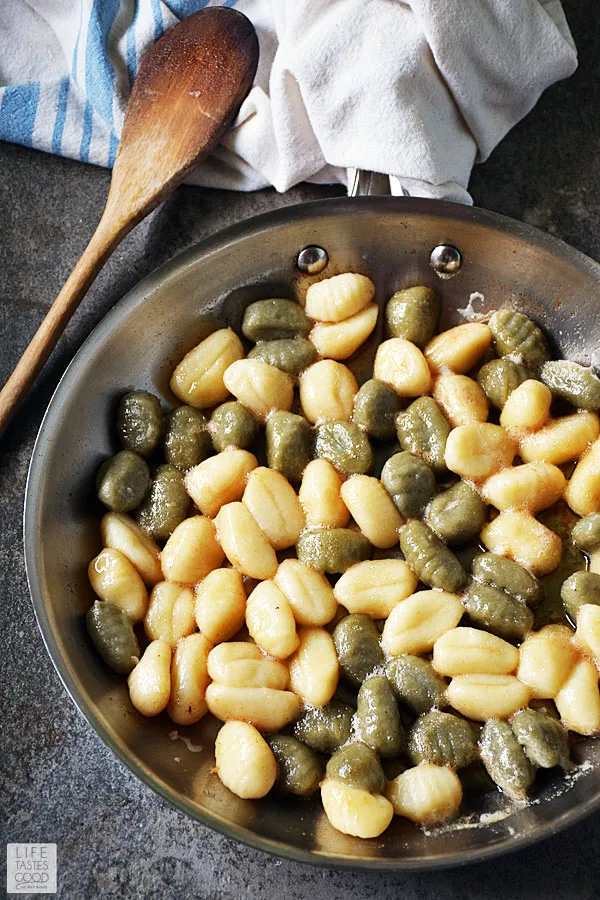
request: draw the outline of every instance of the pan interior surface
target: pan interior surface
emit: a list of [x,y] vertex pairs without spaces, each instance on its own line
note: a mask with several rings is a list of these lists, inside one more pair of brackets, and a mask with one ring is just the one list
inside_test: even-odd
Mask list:
[[[467,815],[452,826],[427,833],[398,818],[380,839],[363,841],[340,834],[329,825],[317,797],[309,801],[272,795],[260,801],[240,800],[223,787],[214,772],[213,742],[219,725],[208,717],[189,728],[175,728],[165,714],[153,719],[142,718],[129,703],[126,680],[112,673],[94,652],[84,628],[84,615],[94,598],[86,576],[88,562],[100,549],[99,519],[102,511],[93,491],[95,473],[103,459],[117,450],[111,424],[119,396],[133,388],[150,390],[171,404],[168,382],[173,367],[186,351],[219,325],[238,327],[246,304],[267,297],[302,297],[311,282],[344,271],[358,271],[373,277],[380,305],[397,289],[424,283],[440,292],[444,309],[442,327],[463,322],[473,307],[478,312],[510,306],[531,315],[551,338],[554,353],[587,364],[600,344],[600,266],[566,245],[531,228],[493,214],[441,202],[383,198],[321,200],[271,213],[234,227],[185,252],[138,285],[103,320],[84,344],[62,379],[44,418],[32,459],[26,495],[25,552],[29,582],[38,621],[53,662],[75,702],[95,730],[133,772],[180,809],[216,829],[259,848],[302,861],[338,865],[421,869],[456,865],[507,852],[548,835],[577,820],[600,805],[600,741],[580,741],[573,750],[580,766],[574,775],[541,772],[531,802],[515,805],[499,793],[474,794]],[[431,250],[443,242],[459,248],[463,262],[456,276],[442,282],[429,265]],[[302,276],[294,266],[299,250],[314,243],[327,249],[329,265],[319,276]],[[380,330],[352,364],[359,378],[373,357]]]

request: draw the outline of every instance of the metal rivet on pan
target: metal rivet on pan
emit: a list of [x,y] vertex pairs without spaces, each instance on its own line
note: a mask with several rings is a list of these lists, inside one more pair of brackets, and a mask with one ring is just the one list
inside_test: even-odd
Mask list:
[[462,263],[462,257],[460,251],[454,246],[447,244],[440,244],[432,250],[430,258],[430,265],[436,272],[440,278],[445,279],[449,278],[458,273]]
[[329,258],[325,249],[317,245],[309,245],[300,251],[297,258],[297,266],[300,271],[306,274],[315,275],[323,271],[328,264]]

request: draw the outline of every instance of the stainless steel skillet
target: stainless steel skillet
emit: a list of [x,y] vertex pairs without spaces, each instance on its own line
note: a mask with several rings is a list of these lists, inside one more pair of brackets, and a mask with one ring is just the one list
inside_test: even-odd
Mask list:
[[[85,573],[88,561],[99,549],[98,508],[93,496],[93,477],[101,459],[113,451],[110,423],[117,396],[134,386],[159,392],[168,401],[168,377],[173,364],[218,321],[239,325],[243,308],[253,298],[301,294],[312,280],[349,269],[373,276],[381,303],[397,288],[427,282],[439,290],[444,300],[443,326],[458,322],[473,292],[480,310],[510,305],[532,315],[548,332],[558,353],[586,363],[600,344],[600,266],[567,245],[520,223],[480,210],[439,202],[402,198],[365,197],[319,201],[261,216],[227,230],[187,251],[146,279],[117,304],[89,337],[64,375],[45,416],[34,451],[27,488],[25,516],[25,553],[29,582],[38,621],[50,655],[70,695],[99,735],[134,773],[181,810],[212,827],[256,847],[297,860],[340,866],[421,869],[458,865],[511,851],[558,831],[600,806],[600,741],[582,741],[574,750],[584,765],[576,778],[551,773],[526,807],[512,808],[499,793],[472,798],[470,819],[450,829],[428,834],[398,820],[381,839],[363,842],[337,833],[327,824],[318,802],[292,801],[274,796],[258,802],[237,800],[212,774],[215,725],[206,720],[175,734],[168,718],[142,719],[129,704],[124,679],[110,673],[93,652],[84,630],[83,615],[92,600]],[[444,243],[459,249],[463,263],[452,278],[442,281],[430,265],[431,250]],[[297,253],[309,244],[326,249],[330,263],[318,276],[301,274],[296,267]],[[360,369],[371,347],[357,360]]]

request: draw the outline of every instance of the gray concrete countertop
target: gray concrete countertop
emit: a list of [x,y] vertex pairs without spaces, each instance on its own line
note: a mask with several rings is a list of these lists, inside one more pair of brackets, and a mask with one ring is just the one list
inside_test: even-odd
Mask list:
[[[275,207],[339,193],[337,189],[302,186],[282,196],[270,190],[248,195],[186,187],[123,242],[93,287],[37,383],[34,391],[0,444],[0,670],[2,674],[2,714],[0,730],[0,817],[4,842],[57,842],[59,859],[59,896],[63,898],[232,898],[248,897],[329,900],[470,898],[510,900],[541,898],[589,900],[600,896],[600,858],[597,853],[600,813],[536,847],[493,862],[458,870],[420,875],[330,871],[276,859],[224,838],[178,813],[142,784],[113,757],[76,710],[57,678],[35,623],[24,571],[21,531],[21,512],[28,463],[42,414],[62,372],[85,337],[118,298],[151,270],[189,245],[227,225]],[[471,188],[476,204],[519,218],[556,235],[600,260],[600,118],[600,32],[592,27],[598,16],[596,0],[568,0],[564,5],[580,51],[580,69],[573,78],[550,89],[535,110],[474,173]],[[107,193],[109,173],[11,145],[0,145],[0,383],[4,382],[85,245],[99,217]]]

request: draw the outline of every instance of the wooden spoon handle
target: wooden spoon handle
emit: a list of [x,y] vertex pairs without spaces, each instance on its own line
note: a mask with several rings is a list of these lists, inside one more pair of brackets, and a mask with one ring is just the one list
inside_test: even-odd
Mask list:
[[97,230],[12,374],[0,392],[0,436],[6,428],[97,274],[121,239],[143,218],[169,195],[195,165],[215,147],[251,87],[257,67],[259,52],[258,38],[250,21],[242,14],[226,6],[201,10],[184,19],[163,35],[145,56],[133,86],[126,112],[120,144],[114,165],[107,205]]
[[100,270],[124,235],[132,227],[132,223],[125,229],[116,229],[103,218],[66,282],[0,393],[0,436],[4,432],[27,394],[35,379],[51,353],[76,309]]

